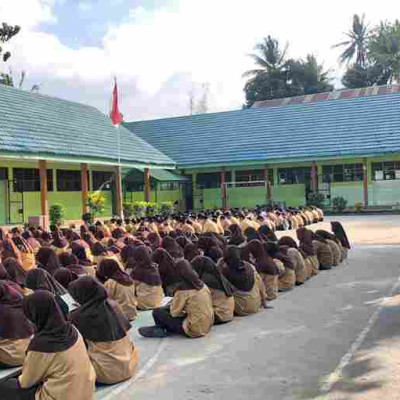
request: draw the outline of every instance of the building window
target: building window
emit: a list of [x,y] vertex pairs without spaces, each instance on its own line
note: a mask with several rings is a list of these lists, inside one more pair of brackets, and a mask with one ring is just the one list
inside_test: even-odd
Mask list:
[[65,191],[69,192],[76,191],[81,191],[82,187],[81,176],[81,171],[67,170],[57,170],[57,191]]
[[362,162],[357,164],[332,165],[323,166],[323,183],[338,182],[342,182],[363,181],[363,166]]
[[[237,170],[235,173],[236,177],[235,178],[236,182],[233,182],[239,187],[248,187],[261,186],[265,186],[265,170]],[[268,179],[271,184],[273,184],[273,170],[269,168],[268,173]]]
[[0,168],[0,180],[7,180],[8,178],[8,169],[6,168]]
[[114,176],[114,172],[93,171],[92,173],[93,185],[93,189],[94,191],[102,189],[103,191],[110,190],[111,190],[111,182]]
[[[219,172],[216,172],[212,173],[201,173],[197,174],[196,180],[198,188],[202,188],[206,189],[213,188],[220,188],[221,186],[221,173]],[[226,171],[225,176],[226,182],[230,182],[231,180],[231,173]]]
[[[13,168],[13,192],[41,192],[40,181],[40,174],[39,169],[19,168]],[[47,168],[47,191],[53,191],[53,170]]]
[[173,181],[169,181],[171,182],[159,182],[158,185],[158,190],[163,191],[170,191],[179,190],[179,182]]
[[378,181],[385,180],[400,180],[400,162],[381,162],[379,163],[372,163],[372,180]]
[[311,167],[295,167],[291,168],[282,168],[278,169],[278,183],[281,185],[304,184],[311,179]]

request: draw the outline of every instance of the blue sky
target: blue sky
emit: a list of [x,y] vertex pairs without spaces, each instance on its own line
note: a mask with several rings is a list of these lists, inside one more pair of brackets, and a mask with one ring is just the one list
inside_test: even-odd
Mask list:
[[172,8],[175,0],[63,0],[59,0],[54,3],[53,11],[58,23],[49,22],[40,24],[39,28],[44,32],[55,34],[64,45],[76,49],[83,46],[101,46],[103,37],[110,26],[116,26],[130,20],[130,10],[141,7],[149,11],[155,11],[162,6]]

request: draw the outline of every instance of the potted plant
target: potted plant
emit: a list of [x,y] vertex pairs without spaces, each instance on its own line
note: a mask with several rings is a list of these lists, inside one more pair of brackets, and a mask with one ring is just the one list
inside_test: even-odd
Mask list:
[[54,204],[50,207],[49,211],[49,215],[50,223],[55,226],[59,226],[63,224],[65,222],[64,217],[65,219],[66,210],[65,206],[61,204]]

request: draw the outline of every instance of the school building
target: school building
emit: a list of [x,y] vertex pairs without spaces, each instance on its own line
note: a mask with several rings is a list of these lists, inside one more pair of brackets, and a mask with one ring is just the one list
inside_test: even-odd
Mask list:
[[24,223],[31,217],[47,216],[50,205],[58,203],[65,205],[68,220],[78,220],[87,209],[87,196],[93,191],[102,190],[107,198],[105,217],[120,213],[123,201],[130,202],[140,200],[160,202],[173,201],[181,210],[229,207],[251,207],[272,202],[290,206],[306,204],[309,193],[318,191],[324,195],[326,207],[330,207],[332,199],[339,196],[346,199],[350,207],[359,202],[366,207],[392,207],[400,204],[400,86],[380,87],[332,92],[256,103],[251,109],[155,120],[126,123],[118,128],[113,127],[108,117],[93,107],[0,85],[0,225]]

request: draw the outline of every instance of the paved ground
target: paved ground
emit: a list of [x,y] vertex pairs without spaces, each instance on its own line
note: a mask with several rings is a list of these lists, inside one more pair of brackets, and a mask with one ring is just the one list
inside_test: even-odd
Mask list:
[[232,323],[215,328],[206,338],[193,340],[177,337],[160,340],[139,338],[136,328],[151,321],[150,313],[144,313],[135,324],[131,334],[140,351],[141,362],[136,376],[130,381],[117,386],[102,388],[97,395],[99,399],[193,400],[224,399],[280,400],[313,399],[357,400],[362,399],[400,399],[400,294],[399,285],[400,247],[392,244],[400,242],[400,216],[340,217],[355,245],[347,263],[330,271],[322,272],[303,286],[281,296],[272,305],[273,309],[265,310],[254,316],[235,319]]

